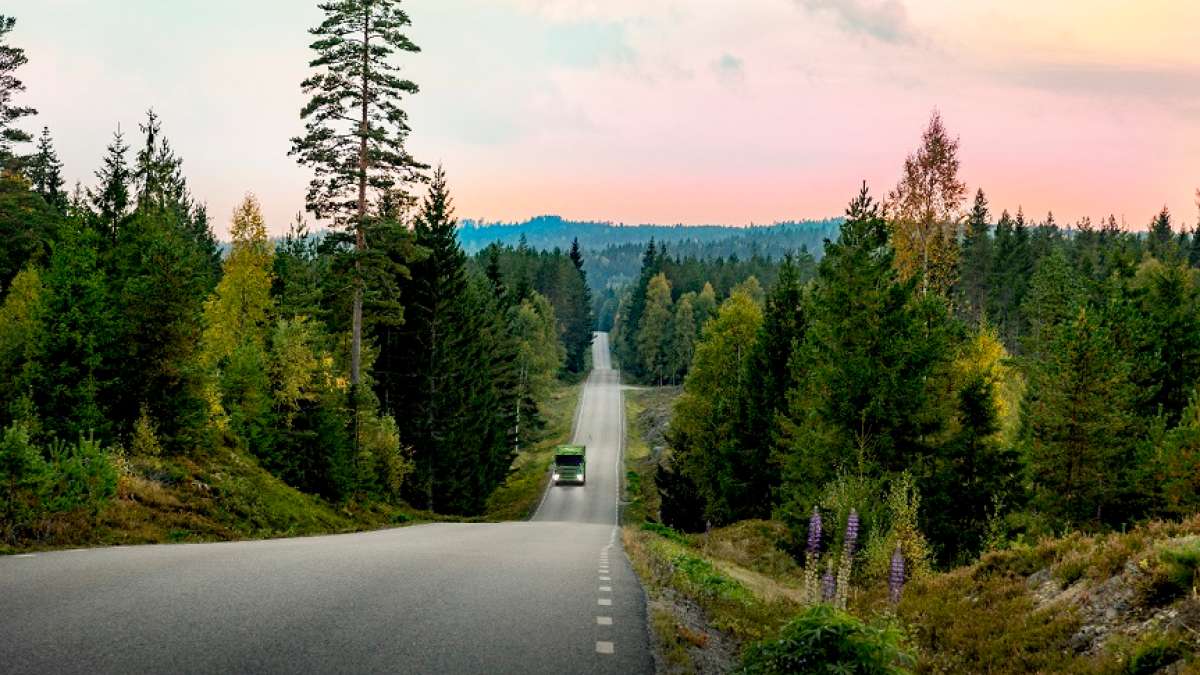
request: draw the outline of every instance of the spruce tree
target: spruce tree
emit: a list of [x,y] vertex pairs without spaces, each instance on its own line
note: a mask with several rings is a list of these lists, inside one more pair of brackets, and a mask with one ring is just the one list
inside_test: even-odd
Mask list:
[[577,238],[573,240],[568,256],[572,264],[561,273],[560,291],[563,296],[563,311],[559,319],[563,327],[563,339],[567,351],[566,368],[570,373],[580,373],[584,371],[586,356],[591,346],[594,323],[591,293],[588,286],[582,251]]
[[1130,366],[1113,344],[1108,329],[1086,308],[1081,308],[1054,339],[1044,359],[1036,361],[1030,373],[1029,388],[1023,415],[1023,435],[1030,474],[1040,508],[1063,522],[1078,525],[1112,522],[1121,515],[1117,511],[1131,440],[1129,435],[1133,414],[1132,405],[1133,393],[1129,378]]
[[11,168],[14,161],[14,144],[30,142],[33,137],[28,133],[14,126],[20,119],[37,113],[34,108],[15,105],[14,98],[25,90],[25,85],[14,73],[28,62],[24,49],[11,46],[8,42],[8,35],[14,28],[16,21],[13,17],[0,14],[0,168]]
[[1029,282],[1029,290],[1022,304],[1021,311],[1029,327],[1028,332],[1022,340],[1025,354],[1035,359],[1043,356],[1062,326],[1074,318],[1079,308],[1086,301],[1086,290],[1076,271],[1061,250],[1056,249],[1039,263],[1037,270]]
[[1173,262],[1177,252],[1169,209],[1165,207],[1156,215],[1149,226],[1148,239],[1150,254],[1154,257],[1165,262]]
[[949,358],[949,319],[944,303],[931,293],[918,302],[915,294],[916,276],[902,282],[894,266],[887,226],[865,185],[850,205],[837,242],[827,242],[810,305],[811,313],[803,353],[791,362],[804,386],[789,399],[786,490],[793,516],[808,510],[822,485],[842,470],[878,475],[902,471],[920,463],[932,453],[931,438],[945,423],[936,405],[936,375]]
[[973,324],[978,326],[986,316],[988,304],[987,297],[993,262],[992,240],[990,230],[988,204],[983,190],[979,189],[976,194],[972,210],[968,217],[962,250],[958,288],[962,314]]
[[118,125],[103,161],[103,167],[95,173],[99,183],[96,191],[88,190],[89,197],[95,216],[98,229],[111,243],[115,244],[120,230],[130,211],[130,185],[132,178],[127,162],[127,153],[129,148]]
[[[317,72],[302,82],[303,92],[311,97],[301,112],[306,128],[305,135],[293,139],[291,152],[302,165],[312,167],[315,174],[307,194],[308,209],[319,219],[332,219],[335,225],[353,233],[355,253],[361,257],[367,246],[364,230],[374,196],[382,196],[418,179],[421,166],[409,154],[404,145],[410,130],[405,112],[400,106],[403,97],[417,93],[418,85],[399,76],[399,67],[391,59],[398,53],[414,53],[420,50],[403,32],[411,23],[398,0],[334,0],[318,5],[325,15],[323,23],[309,31],[317,38],[310,46],[317,55],[309,64]],[[351,385],[356,391],[361,382],[363,281],[358,277],[353,284],[351,366]],[[355,271],[360,272],[360,261],[355,259]]]
[[42,196],[46,203],[60,213],[65,213],[68,205],[68,198],[63,188],[64,182],[62,175],[63,165],[54,149],[49,128],[43,127],[37,146],[37,151],[30,161],[27,172],[35,192]]

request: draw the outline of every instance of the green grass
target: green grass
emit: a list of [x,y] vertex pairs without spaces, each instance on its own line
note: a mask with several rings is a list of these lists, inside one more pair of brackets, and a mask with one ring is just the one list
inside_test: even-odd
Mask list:
[[505,483],[492,494],[483,520],[492,521],[522,520],[529,517],[536,508],[548,484],[550,467],[556,446],[569,442],[577,406],[583,384],[558,384],[540,408],[546,422],[543,438],[530,448],[522,451],[514,463],[513,471]]

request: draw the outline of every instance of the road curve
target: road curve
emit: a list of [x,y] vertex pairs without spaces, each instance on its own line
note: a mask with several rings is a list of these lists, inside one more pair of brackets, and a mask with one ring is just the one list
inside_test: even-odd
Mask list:
[[281,672],[487,673],[652,673],[642,589],[621,549],[617,528],[617,483],[624,432],[619,383],[610,366],[606,334],[597,334],[593,350],[594,369],[584,388],[575,428],[576,441],[588,445],[588,483],[582,487],[550,487],[532,521],[490,524],[438,524],[354,534],[251,542],[123,547],[0,557],[0,673]]

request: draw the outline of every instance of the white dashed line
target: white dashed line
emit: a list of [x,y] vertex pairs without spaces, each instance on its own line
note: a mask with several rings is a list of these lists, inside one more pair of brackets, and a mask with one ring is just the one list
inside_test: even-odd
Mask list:
[[597,616],[596,621],[597,625],[613,625],[613,621],[612,617],[604,616]]
[[613,642],[607,641],[596,641],[596,652],[600,654],[614,654],[614,646]]
[[612,590],[611,586],[600,586],[599,589],[600,592],[612,592]]
[[603,606],[611,606],[612,600],[608,598],[598,598],[598,605]]
[[29,553],[25,554],[19,554],[12,556],[15,558],[31,558],[36,556],[37,555],[32,553]]
[[611,577],[609,576],[600,576],[599,579],[601,581],[611,581]]

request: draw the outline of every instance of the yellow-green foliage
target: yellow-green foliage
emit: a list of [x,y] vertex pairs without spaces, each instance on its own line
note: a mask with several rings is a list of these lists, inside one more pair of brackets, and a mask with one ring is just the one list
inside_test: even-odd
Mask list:
[[143,404],[139,417],[136,421],[130,440],[130,451],[134,456],[156,457],[162,455],[162,447],[158,438],[156,425],[150,417],[146,406]]
[[1000,438],[1003,443],[1011,443],[1016,437],[1020,420],[1020,403],[1024,393],[1025,384],[1022,375],[1010,362],[1010,357],[994,328],[985,324],[977,332],[962,344],[952,366],[952,386],[958,390],[975,376],[983,375],[993,387],[993,397],[1000,429]]
[[570,437],[574,416],[582,385],[555,384],[538,409],[547,423],[541,440],[531,446],[524,448],[514,461],[512,472],[504,483],[490,496],[484,519],[491,521],[514,520],[528,518],[537,506],[549,480],[549,467],[554,455],[554,447],[567,442]]
[[886,579],[894,550],[899,544],[905,559],[906,579],[924,578],[930,574],[931,567],[929,546],[918,526],[918,514],[920,510],[920,496],[912,476],[905,472],[892,479],[887,501],[888,519],[886,535],[870,537],[866,549],[867,564],[866,573],[870,581]]

